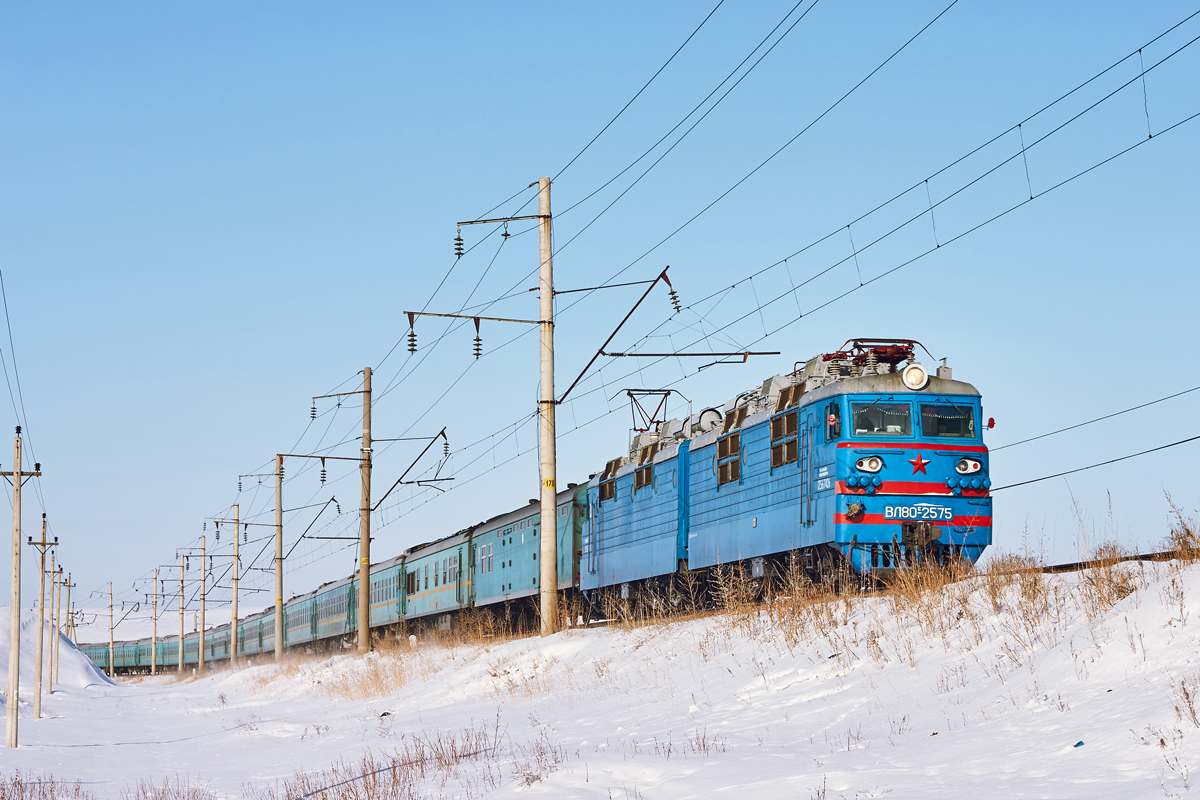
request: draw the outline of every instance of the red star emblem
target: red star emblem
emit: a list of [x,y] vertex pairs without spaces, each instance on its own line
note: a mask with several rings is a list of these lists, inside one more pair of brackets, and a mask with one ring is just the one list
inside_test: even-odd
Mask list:
[[927,475],[926,466],[931,462],[927,460],[923,460],[921,454],[918,452],[916,459],[908,461],[914,467],[913,472],[914,476],[918,471]]

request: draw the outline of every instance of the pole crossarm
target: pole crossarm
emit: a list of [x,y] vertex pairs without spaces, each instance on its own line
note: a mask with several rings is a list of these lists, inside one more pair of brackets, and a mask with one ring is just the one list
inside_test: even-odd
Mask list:
[[410,328],[412,325],[412,318],[419,316],[425,316],[482,321],[491,321],[530,324],[537,325],[543,322],[539,320],[531,320],[493,317],[473,315],[452,314],[428,312],[402,312],[410,317]]
[[323,399],[343,397],[357,395],[366,393],[362,390],[356,390],[354,391],[330,394],[319,396],[315,396],[312,398],[315,402],[316,399]]
[[324,460],[342,460],[358,462],[362,460],[361,457],[348,457],[326,456],[307,454],[288,454],[278,454],[282,457],[301,458],[306,458]]
[[548,219],[550,215],[535,214],[537,215],[529,215],[510,217],[464,221],[456,223],[458,226],[480,224],[488,224],[540,219]]
[[733,352],[713,352],[703,353],[699,352],[691,353],[687,352],[677,353],[647,353],[607,352],[602,350],[600,354],[611,357],[654,357],[658,358],[669,357],[743,357],[743,364],[749,356],[779,355],[780,351],[766,352],[745,351]]

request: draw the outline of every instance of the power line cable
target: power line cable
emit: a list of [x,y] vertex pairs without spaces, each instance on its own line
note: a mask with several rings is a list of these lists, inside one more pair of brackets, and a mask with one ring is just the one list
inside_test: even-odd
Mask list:
[[1189,438],[1146,450],[1086,466],[1033,479],[994,488],[989,491],[993,493],[1003,490],[1023,486],[1072,474],[1123,461],[1199,440],[1200,436],[1195,436]]
[[1137,410],[1141,409],[1200,390],[1199,386],[1154,400],[1060,429],[989,449],[991,453],[1045,438],[1119,416]]
[[723,4],[724,0],[719,1],[697,27],[667,60],[604,127],[563,167],[557,173],[551,180],[556,180],[604,134],[616,121],[650,85],[684,48]]
[[[775,26],[743,59],[738,65],[734,67],[724,79],[720,82],[698,103],[682,118],[658,140],[646,150],[636,159],[596,189],[554,216],[561,217],[568,213],[594,196],[617,180],[644,159],[668,138],[689,119],[733,77],[775,33],[791,16],[799,6],[803,4],[804,0],[800,0],[785,14]],[[757,62],[739,79],[738,83],[752,71],[758,62]],[[705,116],[723,100],[724,95],[705,114]],[[783,39],[782,35],[776,43],[776,45]],[[785,37],[791,29],[790,28],[784,35]],[[683,135],[686,136],[691,131],[690,130]],[[773,50],[775,45],[771,45]]]

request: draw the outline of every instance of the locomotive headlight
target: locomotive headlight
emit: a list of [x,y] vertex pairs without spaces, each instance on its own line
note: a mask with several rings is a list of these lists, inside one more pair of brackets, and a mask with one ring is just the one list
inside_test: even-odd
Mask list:
[[961,458],[956,465],[956,471],[960,474],[966,475],[978,473],[982,470],[982,464],[976,460],[968,458]]
[[859,459],[856,463],[856,469],[863,472],[876,473],[880,471],[883,465],[882,459],[877,456],[870,456]]
[[905,385],[910,389],[915,391],[925,388],[929,381],[929,375],[923,366],[918,363],[913,363],[906,366],[902,372],[902,379]]

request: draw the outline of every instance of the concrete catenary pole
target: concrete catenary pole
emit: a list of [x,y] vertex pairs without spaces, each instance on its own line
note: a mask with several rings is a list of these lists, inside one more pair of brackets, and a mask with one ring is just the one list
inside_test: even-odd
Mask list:
[[37,606],[38,612],[38,624],[35,636],[35,689],[32,715],[34,719],[41,719],[41,697],[43,690],[44,642],[45,606],[46,519],[43,513],[41,541],[37,543],[39,551],[39,593]]
[[201,536],[201,577],[199,623],[199,630],[198,673],[203,674],[205,667],[205,648],[206,630],[205,626],[206,598],[206,589],[208,570],[206,555],[206,536]]
[[557,594],[557,518],[554,362],[554,308],[551,227],[550,178],[542,177],[539,181],[539,240],[540,262],[539,274],[540,370],[539,426],[540,476],[540,524],[541,528],[539,597],[542,636],[556,632],[558,621]]
[[67,594],[67,598],[66,602],[68,618],[66,628],[72,642],[75,642],[75,621],[71,600],[71,589],[73,588],[72,577],[70,573],[68,573],[66,584]]
[[178,672],[182,673],[184,669],[185,606],[185,556],[180,555],[180,576],[179,599],[179,620],[180,624],[179,629],[178,656]]
[[276,507],[275,522],[276,526],[275,545],[275,603],[274,626],[275,659],[277,663],[282,663],[284,651],[284,622],[283,603],[284,583],[283,564],[284,560],[283,541],[283,514],[282,497],[283,475],[283,454],[277,454],[275,475],[276,483]]
[[53,693],[53,687],[59,680],[60,641],[62,634],[60,627],[61,621],[61,613],[63,578],[63,569],[60,564],[57,568],[57,573],[53,575],[53,621],[52,625],[53,633],[51,648],[52,667],[51,682],[51,693]]
[[[49,628],[53,632],[54,624],[54,593],[56,553],[51,550],[51,565],[48,574],[50,581],[48,587],[48,606],[46,610],[46,620],[49,624]],[[44,660],[46,669],[45,694],[53,694],[53,668],[54,664],[53,657],[53,637],[45,642],[46,656]],[[45,540],[45,532],[42,539]]]
[[157,671],[157,599],[158,589],[157,568],[154,567],[152,581],[152,619],[151,658],[150,669],[151,675],[155,675]]
[[361,473],[360,546],[360,563],[358,573],[358,648],[360,655],[371,651],[369,619],[370,607],[369,601],[371,481],[371,401],[372,397],[371,382],[371,368],[367,366],[364,370],[363,399],[363,427],[360,469]]
[[18,743],[18,706],[19,684],[21,594],[21,448],[20,428],[18,425],[14,446],[14,464],[12,474],[13,495],[12,500],[13,513],[11,591],[10,604],[10,635],[8,673],[6,701],[6,747],[15,748]]
[[112,584],[110,580],[108,584],[109,604],[109,619],[108,670],[110,678],[115,677],[114,654],[114,630],[113,599]]
[[230,661],[231,665],[237,663],[239,638],[238,623],[238,591],[240,526],[239,509],[239,504],[233,505],[234,526],[232,585],[232,609],[230,634],[231,638]]

